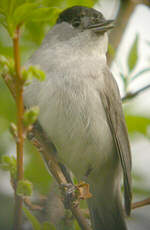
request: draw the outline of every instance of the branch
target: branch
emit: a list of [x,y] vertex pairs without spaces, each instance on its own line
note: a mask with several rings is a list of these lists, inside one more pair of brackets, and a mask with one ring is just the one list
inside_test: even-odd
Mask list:
[[[149,7],[150,7],[150,1],[148,0],[119,0],[121,1],[121,5],[117,16],[116,22],[116,26],[111,32],[109,38],[110,43],[114,50],[118,50],[117,49],[121,41],[125,30],[129,20],[135,8],[138,4],[144,4]],[[108,65],[110,65],[113,59],[113,56],[109,55],[108,55],[107,59],[108,61]]]
[[[53,147],[49,140],[41,129],[40,129],[35,126],[33,126],[32,132],[29,133],[28,137],[31,142],[35,145],[37,149],[41,152],[44,159],[50,171],[60,186],[63,184],[68,184],[68,182],[65,177],[55,157]],[[81,210],[77,207],[71,206],[70,209],[72,212],[73,216],[77,219],[78,223],[82,230],[91,230],[91,229],[87,221],[81,212]]]
[[136,202],[132,204],[132,209],[134,209],[148,205],[150,205],[150,197],[142,201]]
[[[128,0],[122,0],[118,15],[116,21],[116,27],[111,31],[109,39],[110,43],[114,50],[118,50],[117,49],[121,41],[125,30],[129,20],[135,8],[138,3],[136,1]],[[110,65],[112,61],[113,57],[113,56],[108,55],[107,60],[108,58],[108,65]]]
[[14,226],[14,230],[21,230],[22,218],[22,207],[23,201],[21,196],[18,196],[16,191],[17,187],[18,181],[23,179],[24,175],[23,170],[23,146],[24,142],[23,123],[24,106],[23,101],[23,87],[21,75],[20,53],[19,46],[19,38],[20,28],[18,27],[17,26],[16,31],[13,39],[14,59],[15,63],[15,67],[16,75],[14,76],[15,78],[16,92],[16,96],[17,114],[17,141],[16,145],[17,157],[17,179],[15,185],[15,207]]
[[132,92],[127,93],[123,98],[122,96],[122,102],[126,102],[126,101],[134,98],[146,90],[150,88],[150,84],[148,84],[148,85],[140,89],[135,92],[131,93]]
[[6,75],[2,73],[1,75],[5,82],[9,90],[13,96],[16,101],[16,92],[14,82],[12,81],[12,77],[10,77],[7,73]]
[[40,210],[40,211],[44,208],[39,205],[33,204],[28,197],[24,197],[23,199],[24,203],[28,206],[30,210]]

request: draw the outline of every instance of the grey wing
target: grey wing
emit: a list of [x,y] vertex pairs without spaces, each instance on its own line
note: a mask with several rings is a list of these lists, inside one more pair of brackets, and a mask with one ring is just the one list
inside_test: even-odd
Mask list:
[[129,142],[127,129],[126,126],[123,112],[122,108],[122,104],[118,87],[115,80],[112,75],[108,69],[104,69],[104,79],[105,89],[102,90],[100,94],[103,105],[105,109],[106,114],[110,129],[111,130],[115,145],[116,145],[117,153],[120,160],[123,172],[124,180],[124,190],[125,204],[125,208],[127,215],[130,215],[131,207],[132,194],[131,189],[131,154]]

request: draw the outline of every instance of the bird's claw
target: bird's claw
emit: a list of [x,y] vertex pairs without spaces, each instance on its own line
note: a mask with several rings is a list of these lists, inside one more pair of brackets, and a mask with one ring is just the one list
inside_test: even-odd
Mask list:
[[62,191],[63,195],[64,205],[66,209],[69,209],[71,207],[77,207],[79,205],[79,201],[82,199],[87,199],[91,197],[92,195],[89,191],[89,184],[88,184],[84,182],[81,182],[77,185],[76,186],[70,183],[66,184],[61,184]]

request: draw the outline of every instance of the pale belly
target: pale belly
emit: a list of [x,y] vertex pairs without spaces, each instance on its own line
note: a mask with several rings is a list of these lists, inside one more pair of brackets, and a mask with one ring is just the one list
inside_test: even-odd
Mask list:
[[105,112],[102,105],[100,98],[97,92],[93,90],[86,91],[86,93],[82,91],[78,90],[73,91],[72,89],[66,91],[58,89],[52,96],[48,98],[48,107],[42,100],[39,105],[41,113],[40,112],[39,120],[42,127],[46,132],[57,149],[59,160],[65,164],[78,178],[83,179],[88,169],[91,168],[97,171],[97,170],[101,172],[109,163],[109,168],[113,168],[113,163],[111,167],[111,163],[115,155],[115,151],[113,142],[109,127],[106,120]]

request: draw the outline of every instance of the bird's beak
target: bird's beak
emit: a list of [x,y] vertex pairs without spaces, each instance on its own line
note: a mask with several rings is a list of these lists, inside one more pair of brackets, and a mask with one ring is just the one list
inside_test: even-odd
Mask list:
[[87,29],[89,29],[95,32],[105,32],[115,27],[114,22],[114,20],[106,20],[106,21],[102,23],[92,24],[94,25],[89,25]]

